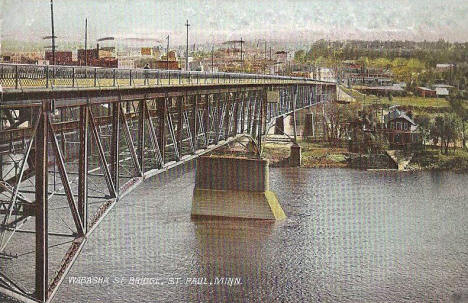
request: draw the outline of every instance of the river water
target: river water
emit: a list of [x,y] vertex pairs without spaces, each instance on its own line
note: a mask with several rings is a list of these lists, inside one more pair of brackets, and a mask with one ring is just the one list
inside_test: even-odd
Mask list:
[[[333,169],[270,168],[271,189],[275,191],[288,218],[282,222],[272,223],[243,220],[216,220],[194,221],[190,219],[191,199],[194,182],[194,169],[189,165],[148,181],[120,202],[96,230],[61,287],[54,302],[325,302],[466,302],[468,298],[468,221],[467,217],[468,175],[449,172],[392,172]],[[87,277],[102,277],[100,281],[88,281]]]

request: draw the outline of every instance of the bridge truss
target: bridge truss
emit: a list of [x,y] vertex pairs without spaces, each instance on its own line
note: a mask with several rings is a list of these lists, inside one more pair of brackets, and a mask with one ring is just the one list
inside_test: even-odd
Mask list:
[[[138,87],[119,89],[39,89],[26,91],[15,88],[4,92],[0,106],[0,168],[0,291],[25,302],[50,302],[91,234],[116,203],[146,179],[246,135],[255,139],[261,150],[262,136],[276,118],[323,101],[332,100],[335,93],[335,84],[297,81],[283,83],[265,83],[230,83],[187,86]],[[279,91],[279,102],[267,102],[268,90]],[[64,256],[60,261],[48,257],[51,249],[60,250]],[[34,259],[25,257],[34,254]]]

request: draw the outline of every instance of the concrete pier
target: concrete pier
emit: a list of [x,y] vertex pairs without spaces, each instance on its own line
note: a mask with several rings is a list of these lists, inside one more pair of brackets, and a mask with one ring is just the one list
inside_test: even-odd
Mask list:
[[291,150],[290,154],[289,163],[291,167],[300,167],[301,165],[301,147],[297,143],[293,143],[291,146]]
[[305,116],[303,132],[303,137],[311,137],[314,135],[313,124],[313,113],[306,113]]
[[281,116],[277,118],[276,119],[274,134],[284,134],[285,130],[284,123],[285,118],[282,116]]
[[252,159],[222,156],[202,156],[197,159],[196,181],[193,194],[192,207],[192,216],[197,217],[201,216],[226,217],[251,219],[280,220],[286,217],[281,207],[275,194],[269,190],[269,169],[268,160],[260,159]]

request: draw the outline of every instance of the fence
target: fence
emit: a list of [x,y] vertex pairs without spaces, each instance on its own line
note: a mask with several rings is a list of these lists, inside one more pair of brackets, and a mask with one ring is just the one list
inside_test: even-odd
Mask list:
[[98,67],[32,65],[24,64],[10,64],[0,63],[0,85],[5,88],[12,88],[16,89],[27,88],[74,88],[97,87],[127,87],[181,85],[231,84],[240,83],[274,83],[303,82],[330,83],[326,81],[315,80],[310,78],[255,74],[231,73],[218,72],[213,73],[194,71],[165,70],[131,69],[104,68]]

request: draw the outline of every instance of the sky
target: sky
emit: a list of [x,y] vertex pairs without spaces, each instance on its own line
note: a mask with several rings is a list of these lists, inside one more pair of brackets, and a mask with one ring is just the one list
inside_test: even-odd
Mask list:
[[[333,40],[343,39],[384,40],[398,39],[419,41],[444,39],[451,41],[468,41],[468,1],[464,0],[379,0],[271,0],[190,0],[186,1],[178,0],[54,0],[54,12],[56,33],[58,40],[82,41],[84,36],[84,19],[88,18],[89,41],[108,36],[122,38],[149,38],[165,41],[165,37],[169,34],[173,43],[185,43],[185,28],[184,24],[187,18],[190,24],[190,43],[210,43],[242,38],[249,40],[263,39],[287,42],[312,41],[323,38]],[[0,31],[2,40],[40,41],[43,36],[50,35],[50,0],[0,0]]]

